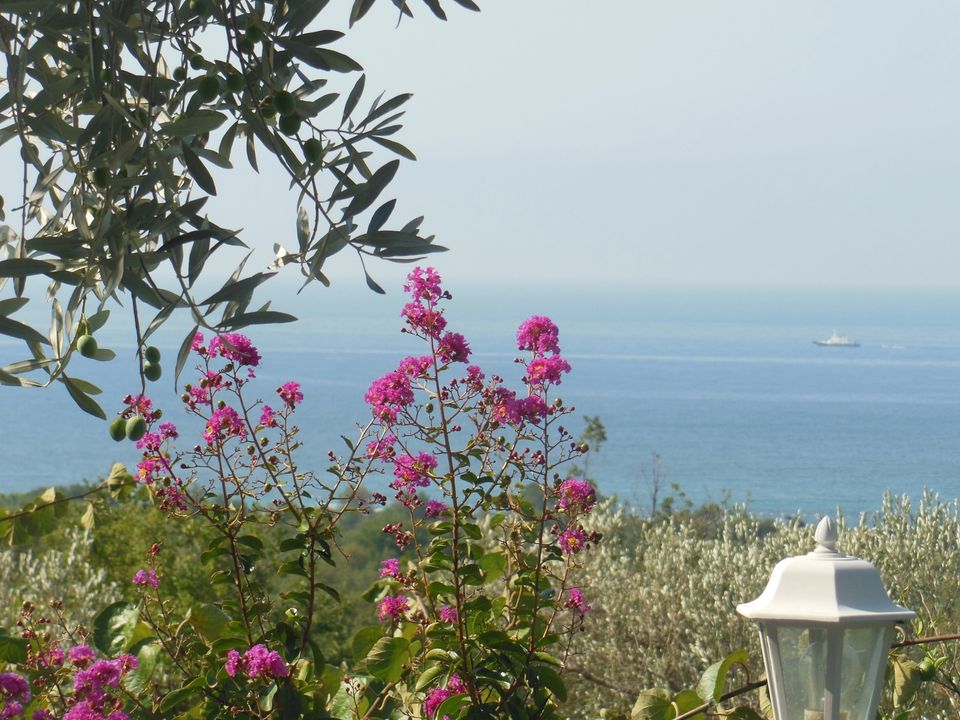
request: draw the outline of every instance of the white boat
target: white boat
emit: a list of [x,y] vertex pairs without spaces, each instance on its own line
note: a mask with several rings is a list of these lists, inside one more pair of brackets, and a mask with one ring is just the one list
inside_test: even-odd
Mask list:
[[815,340],[814,344],[819,346],[828,347],[859,347],[860,343],[845,336],[839,335],[834,328],[833,334],[829,338],[822,340]]

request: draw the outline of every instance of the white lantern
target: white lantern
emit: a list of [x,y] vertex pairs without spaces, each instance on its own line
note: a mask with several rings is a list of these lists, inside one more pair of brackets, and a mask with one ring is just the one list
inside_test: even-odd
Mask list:
[[785,559],[777,564],[763,593],[756,600],[737,606],[738,613],[758,623],[771,703],[777,720],[874,720],[895,625],[913,619],[915,612],[890,602],[876,567],[868,562],[836,552],[837,532],[833,519],[824,516],[816,530],[817,549],[806,555]]

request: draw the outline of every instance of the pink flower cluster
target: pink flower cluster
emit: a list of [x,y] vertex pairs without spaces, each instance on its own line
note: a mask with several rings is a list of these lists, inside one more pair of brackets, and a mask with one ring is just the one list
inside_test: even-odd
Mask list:
[[0,710],[0,720],[6,720],[20,714],[23,710],[23,706],[31,700],[30,683],[23,677],[16,673],[10,672],[2,672],[0,676]]
[[400,570],[398,558],[392,558],[381,561],[379,572],[379,578],[390,578],[402,581],[404,578]]
[[582,529],[576,528],[568,528],[559,535],[558,542],[562,553],[568,555],[579,553],[584,547],[587,541],[586,535]]
[[450,605],[445,605],[440,608],[439,615],[442,622],[453,624],[458,621],[458,612],[456,608]]
[[394,447],[397,438],[391,433],[385,433],[383,436],[368,443],[366,450],[366,457],[369,459],[377,459],[383,462],[387,462],[393,459],[396,454]]
[[399,413],[414,401],[414,397],[409,377],[404,373],[397,370],[386,374],[372,383],[365,395],[365,402],[372,406],[374,416],[382,422],[388,424],[395,422]]
[[438,460],[432,455],[425,452],[419,452],[416,456],[406,455],[397,456],[394,460],[394,475],[396,479],[388,485],[395,490],[405,490],[409,492],[414,492],[416,487],[427,487],[430,483],[430,472],[436,468]]
[[202,334],[198,332],[195,336],[191,345],[192,349],[200,355],[206,357],[214,357],[219,356],[235,362],[237,365],[252,368],[257,367],[261,361],[261,357],[257,349],[246,336],[238,333],[226,333],[212,337],[207,347],[203,346],[204,339]]
[[244,441],[247,436],[247,431],[243,420],[234,408],[225,405],[214,410],[207,423],[202,436],[209,447],[218,442],[222,442],[231,437],[237,437]]
[[583,593],[579,588],[570,588],[568,592],[568,597],[564,604],[564,608],[572,608],[579,612],[582,617],[591,610],[591,606],[587,603]]
[[467,691],[465,685],[457,674],[451,674],[446,686],[434,688],[426,697],[423,704],[423,710],[425,715],[430,718],[434,717],[440,705],[451,696],[459,694],[465,694]]
[[442,502],[437,500],[432,499],[428,501],[424,512],[427,517],[436,518],[449,512],[450,508]]
[[152,569],[139,569],[132,578],[132,583],[140,587],[144,587],[149,586],[155,589],[159,587],[159,580],[154,570]]
[[118,688],[123,677],[132,670],[136,670],[138,666],[137,658],[128,654],[122,654],[111,660],[95,660],[93,652],[88,646],[82,645],[73,647],[67,654],[74,665],[81,668],[74,677],[74,700],[69,710],[64,716],[64,720],[126,720],[127,716],[120,708],[121,700],[108,694],[108,688]]
[[542,356],[547,353],[558,354],[559,350],[558,339],[559,331],[557,326],[548,318],[544,316],[533,316],[523,322],[517,332],[517,339],[518,349],[531,351],[538,356]]
[[596,493],[591,483],[573,478],[569,478],[561,483],[557,493],[559,497],[557,505],[559,509],[571,513],[577,512],[588,513],[592,510],[596,500]]
[[289,676],[289,668],[277,651],[269,651],[263,644],[255,644],[241,656],[237,650],[229,650],[224,668],[229,677],[235,677],[238,673],[242,673],[252,680],[268,680],[274,678],[283,678]]
[[298,404],[303,401],[304,396],[300,389],[300,384],[294,381],[290,381],[277,388],[277,393],[284,402],[287,408],[291,410],[295,409]]
[[389,619],[393,621],[402,619],[405,613],[409,611],[409,598],[401,594],[394,596],[386,596],[377,604],[378,616],[379,620],[383,621]]

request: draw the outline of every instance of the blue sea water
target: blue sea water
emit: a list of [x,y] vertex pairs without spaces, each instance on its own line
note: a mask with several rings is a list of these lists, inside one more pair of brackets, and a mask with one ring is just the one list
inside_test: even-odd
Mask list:
[[[540,291],[462,287],[448,311],[450,326],[470,338],[476,361],[488,371],[518,377],[512,336],[521,319],[532,313],[550,314],[561,327],[561,345],[574,370],[558,389],[565,402],[577,407],[568,425],[578,433],[584,415],[600,416],[609,439],[589,462],[601,489],[643,505],[649,501],[652,454],[658,452],[665,485],[676,482],[694,502],[729,499],[767,515],[829,512],[838,506],[851,514],[877,509],[885,490],[917,496],[926,487],[952,498],[960,492],[960,292],[951,290],[679,289]],[[325,468],[327,449],[342,449],[340,434],[354,435],[357,422],[369,417],[361,397],[372,379],[393,368],[400,357],[421,352],[414,339],[399,333],[399,293],[382,298],[353,294],[293,309],[304,319],[295,325],[251,331],[265,358],[257,379],[264,398],[286,379],[300,380],[306,399],[298,415],[305,445],[300,465]],[[113,444],[103,423],[74,409],[62,388],[34,391],[0,387],[5,461],[0,466],[0,493],[102,477],[114,461],[136,464],[132,443]],[[78,358],[72,370],[105,389],[100,398],[109,414],[119,408],[119,396],[136,388],[131,350],[118,327],[100,339],[121,354],[117,362],[100,364]],[[180,326],[160,338],[167,374],[150,392],[178,420],[171,373]],[[820,348],[811,343],[835,329],[862,342],[859,348]],[[14,345],[0,344],[0,361],[16,360]]]

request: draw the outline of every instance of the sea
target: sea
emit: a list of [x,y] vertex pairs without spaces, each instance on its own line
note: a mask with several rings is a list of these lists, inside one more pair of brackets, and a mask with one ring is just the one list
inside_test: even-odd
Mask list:
[[[599,417],[608,437],[590,456],[588,471],[601,490],[648,510],[656,487],[659,502],[671,494],[694,502],[742,503],[763,516],[814,515],[841,511],[852,517],[879,509],[885,491],[918,498],[925,488],[951,500],[960,494],[960,290],[921,288],[640,288],[502,287],[473,282],[457,289],[447,311],[449,326],[470,340],[474,363],[515,383],[520,375],[515,344],[516,326],[531,314],[550,315],[560,328],[561,349],[573,368],[557,389],[564,402],[575,407],[567,425],[575,435],[583,430],[585,416]],[[301,316],[296,324],[248,329],[264,360],[250,389],[264,399],[288,379],[301,382],[305,399],[297,414],[303,442],[300,467],[326,468],[328,450],[344,450],[342,435],[353,436],[370,415],[362,396],[373,379],[394,368],[401,357],[423,353],[417,340],[400,332],[399,311],[404,299],[398,289],[383,297],[354,288],[331,291],[320,288],[273,306]],[[133,468],[138,458],[132,442],[115,443],[107,435],[107,423],[78,411],[60,385],[41,390],[0,387],[3,461],[0,465],[0,494],[99,479],[118,461]],[[97,338],[119,354],[115,362],[103,363],[76,357],[69,372],[102,388],[98,399],[111,417],[120,407],[121,396],[139,390],[127,320],[120,315]],[[164,355],[164,376],[148,389],[155,402],[190,435],[198,429],[182,418],[172,377],[176,350],[188,327],[174,319],[155,338]],[[827,337],[835,330],[860,342],[859,348],[819,347],[812,341]],[[1,362],[20,360],[21,346],[0,340]]]

